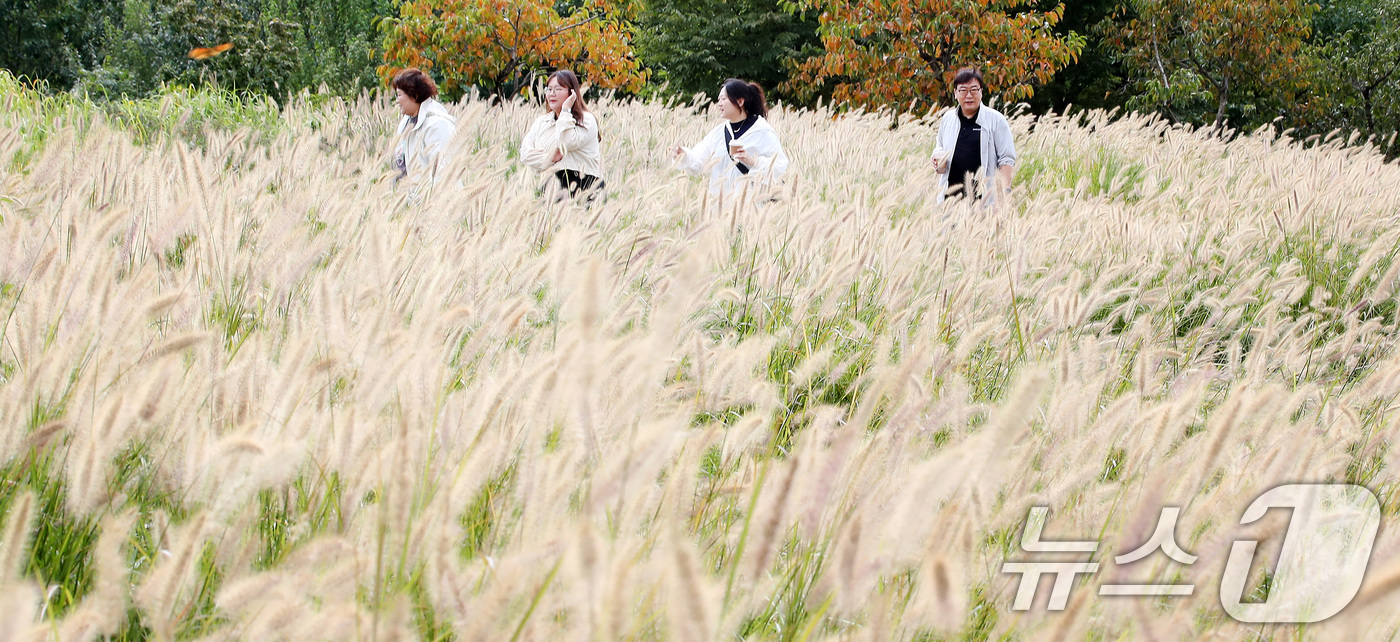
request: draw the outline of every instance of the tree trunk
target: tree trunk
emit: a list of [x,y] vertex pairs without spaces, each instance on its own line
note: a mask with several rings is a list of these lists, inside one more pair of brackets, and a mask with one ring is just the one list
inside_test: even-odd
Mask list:
[[1223,132],[1225,121],[1226,110],[1228,105],[1229,87],[1229,78],[1227,75],[1223,81],[1223,86],[1219,95],[1218,107],[1213,126],[1215,134],[1218,136]]
[[1370,133],[1375,133],[1374,111],[1372,103],[1372,87],[1367,87],[1361,92],[1363,101],[1363,107],[1365,114],[1368,129]]

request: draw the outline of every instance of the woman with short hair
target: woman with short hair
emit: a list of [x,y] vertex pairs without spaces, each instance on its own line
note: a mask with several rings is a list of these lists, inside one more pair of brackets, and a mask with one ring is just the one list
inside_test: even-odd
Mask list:
[[410,183],[415,185],[425,179],[430,185],[436,181],[441,170],[450,158],[448,145],[455,134],[455,119],[437,98],[438,90],[436,84],[427,74],[416,68],[408,68],[396,73],[390,83],[395,91],[397,104],[402,114],[396,133],[398,141],[394,157],[395,166],[398,171],[397,180],[410,176]]
[[526,165],[541,173],[552,171],[559,189],[571,196],[583,191],[603,188],[600,135],[597,119],[587,108],[581,94],[581,83],[575,74],[568,70],[558,70],[549,75],[545,91],[547,111],[533,122],[520,146],[520,157]]
[[760,186],[769,186],[788,169],[788,161],[776,132],[766,120],[768,112],[762,87],[757,84],[737,79],[728,79],[722,85],[717,96],[717,105],[724,122],[712,129],[701,142],[690,148],[675,146],[672,151],[679,168],[693,175],[710,172],[710,192],[734,192],[742,180],[757,181]]

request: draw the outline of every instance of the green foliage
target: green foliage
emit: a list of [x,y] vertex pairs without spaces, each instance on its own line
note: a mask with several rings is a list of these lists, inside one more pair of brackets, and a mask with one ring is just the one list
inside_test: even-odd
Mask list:
[[1091,156],[1079,156],[1062,149],[1049,154],[1029,154],[1017,165],[1015,177],[1016,184],[1038,184],[1041,190],[1067,188],[1073,189],[1088,196],[1105,196],[1111,199],[1135,202],[1143,196],[1140,189],[1146,175],[1146,167],[1142,162],[1130,160],[1106,147],[1101,147]]
[[469,560],[481,555],[490,553],[492,548],[492,537],[499,527],[515,477],[516,469],[514,464],[487,480],[476,496],[461,514],[460,519],[463,535],[460,551],[463,559]]
[[315,90],[323,84],[333,92],[342,95],[353,94],[365,89],[379,86],[379,80],[374,71],[382,56],[378,26],[381,19],[394,13],[396,3],[392,0],[263,0],[265,16],[292,24],[291,36],[295,49],[298,63],[284,84],[294,90],[307,89]]
[[177,85],[165,87],[159,94],[142,99],[123,98],[99,103],[95,106],[107,117],[118,122],[131,133],[137,143],[148,144],[164,137],[174,137],[199,146],[205,145],[208,130],[225,132],[246,128],[260,139],[266,139],[280,131],[283,124],[275,103],[257,95],[239,95],[229,91],[211,88],[191,88]]
[[20,489],[32,490],[37,497],[36,513],[24,570],[25,575],[38,579],[43,585],[54,587],[54,591],[47,595],[45,607],[59,618],[91,590],[93,578],[91,556],[100,530],[93,520],[74,516],[65,509],[67,491],[59,460],[53,448],[33,448],[27,456],[13,461],[0,470],[0,515],[7,515]]
[[[136,143],[145,145],[175,138],[201,147],[205,144],[207,134],[212,131],[227,132],[245,128],[258,140],[266,140],[282,130],[283,125],[276,104],[266,98],[207,87],[199,89],[181,86],[167,86],[155,95],[144,98],[123,97],[99,102],[65,93],[51,95],[29,85],[0,69],[0,95],[7,96],[4,109],[0,111],[0,127],[11,127],[17,132],[21,144],[12,156],[0,160],[9,169],[22,171],[44,147],[51,134],[66,125],[78,124],[81,133],[97,118],[104,118],[124,127]],[[185,251],[195,239],[189,238],[175,248],[175,253],[167,257],[177,266],[183,264]]]
[[235,278],[231,289],[217,294],[211,301],[207,314],[208,327],[219,329],[223,335],[226,347],[234,354],[262,323],[263,310],[261,306],[249,301],[251,297],[247,283],[242,278]]
[[701,92],[712,97],[723,80],[733,77],[759,83],[775,98],[789,100],[793,97],[771,91],[787,80],[791,65],[820,53],[821,47],[817,34],[817,21],[809,15],[784,11],[779,0],[653,0],[639,17],[637,44],[642,61],[653,70],[652,80],[658,84],[667,83],[665,91],[685,99]]
[[1309,80],[1314,93],[1300,115],[1305,133],[1322,133],[1337,128],[1357,131],[1361,137],[1374,136],[1385,142],[1387,151],[1393,156],[1396,152],[1393,136],[1400,130],[1400,0],[1336,0],[1325,5],[1314,20],[1314,29],[1318,37],[1306,49],[1314,61]]
[[[1046,113],[1053,110],[1060,111],[1071,105],[1086,109],[1104,109],[1121,106],[1127,97],[1122,93],[1125,71],[1115,57],[1113,49],[1100,39],[1091,37],[1087,39],[1076,63],[1060,69],[1051,81],[1038,89],[1027,102],[1034,113]],[[1095,26],[1108,17],[1119,0],[1062,0],[1065,16],[1053,27],[1056,34],[1066,38],[1071,34],[1092,34]]]
[[[291,82],[299,59],[294,31],[300,26],[270,16],[257,0],[125,0],[120,21],[110,21],[107,26],[108,55],[83,88],[105,95],[147,95],[166,83],[211,84],[237,91],[250,91],[266,95],[285,96],[295,87]],[[233,44],[232,50],[205,60],[193,60],[188,57],[190,50],[224,43]]]
[[1311,18],[1316,6],[1304,0],[1280,0],[1264,3],[1247,0],[1127,0],[1099,30],[1106,43],[1114,48],[1137,92],[1127,106],[1142,110],[1160,110],[1171,119],[1194,124],[1211,124],[1220,132],[1229,124],[1250,128],[1270,121],[1294,105],[1305,60],[1300,49],[1310,32]]
[[171,23],[156,4],[160,0],[123,0],[119,5],[120,12],[103,23],[105,47],[103,55],[85,76],[82,89],[103,96],[144,96],[156,91],[161,85],[197,68],[187,55],[189,48],[183,48],[184,40],[179,31],[179,26]]
[[814,589],[830,554],[829,540],[818,544],[804,544],[798,537],[791,537],[778,555],[780,571],[775,574],[778,579],[770,597],[763,602],[763,608],[745,618],[740,627],[738,636],[742,639],[800,640],[808,638],[834,597],[826,597],[824,604],[821,596],[814,594]]
[[0,66],[17,75],[44,82],[54,89],[67,90],[79,80],[85,70],[100,62],[104,21],[120,14],[122,0],[7,0],[0,4]]
[[[45,84],[47,91],[75,89],[107,98],[148,96],[167,84],[212,85],[235,91],[285,97],[304,89],[326,88],[340,94],[354,94],[378,84],[373,70],[380,60],[378,21],[395,11],[392,0],[60,0],[54,3],[25,0],[0,4],[0,67]],[[189,59],[190,50],[224,43],[234,45],[228,52],[203,60]]]

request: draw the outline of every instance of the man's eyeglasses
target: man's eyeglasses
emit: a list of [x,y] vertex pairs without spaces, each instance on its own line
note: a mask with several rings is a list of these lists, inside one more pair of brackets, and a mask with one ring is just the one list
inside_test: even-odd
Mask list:
[[980,94],[982,90],[980,86],[970,86],[963,86],[955,88],[955,94],[961,96]]

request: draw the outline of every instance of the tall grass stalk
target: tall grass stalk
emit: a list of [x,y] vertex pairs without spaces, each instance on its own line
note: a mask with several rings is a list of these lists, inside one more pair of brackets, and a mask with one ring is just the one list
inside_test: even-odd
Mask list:
[[[774,108],[771,120],[795,164],[775,201],[714,195],[670,167],[666,149],[712,128],[714,116],[600,95],[589,100],[603,126],[607,197],[591,204],[545,202],[514,150],[539,106],[468,100],[448,107],[459,119],[453,164],[433,191],[410,198],[387,164],[396,114],[387,96],[295,100],[285,106],[173,88],[155,102],[124,104],[41,97],[0,74],[0,503],[0,639],[835,639],[1333,639],[1386,634],[1400,627],[1393,601],[1400,530],[1382,527],[1372,566],[1380,570],[1354,608],[1318,625],[1260,630],[1224,617],[1215,588],[1242,510],[1261,492],[1286,481],[1351,481],[1376,490],[1388,520],[1398,513],[1394,402],[1400,395],[1396,307],[1400,170],[1373,148],[1293,143],[1261,132],[1227,141],[1148,117],[1097,113],[1012,119],[1020,154],[1015,192],[996,210],[938,201],[928,162],[937,120]],[[1137,546],[1165,505],[1182,506],[1177,543],[1201,559],[1189,568],[1166,559],[1104,572],[1196,583],[1194,595],[1132,604],[1098,599],[1098,578],[1076,585],[1069,613],[1012,612],[1016,582],[999,569],[1017,550],[1030,506],[1050,506],[1046,540],[1098,540],[1097,561]]]

